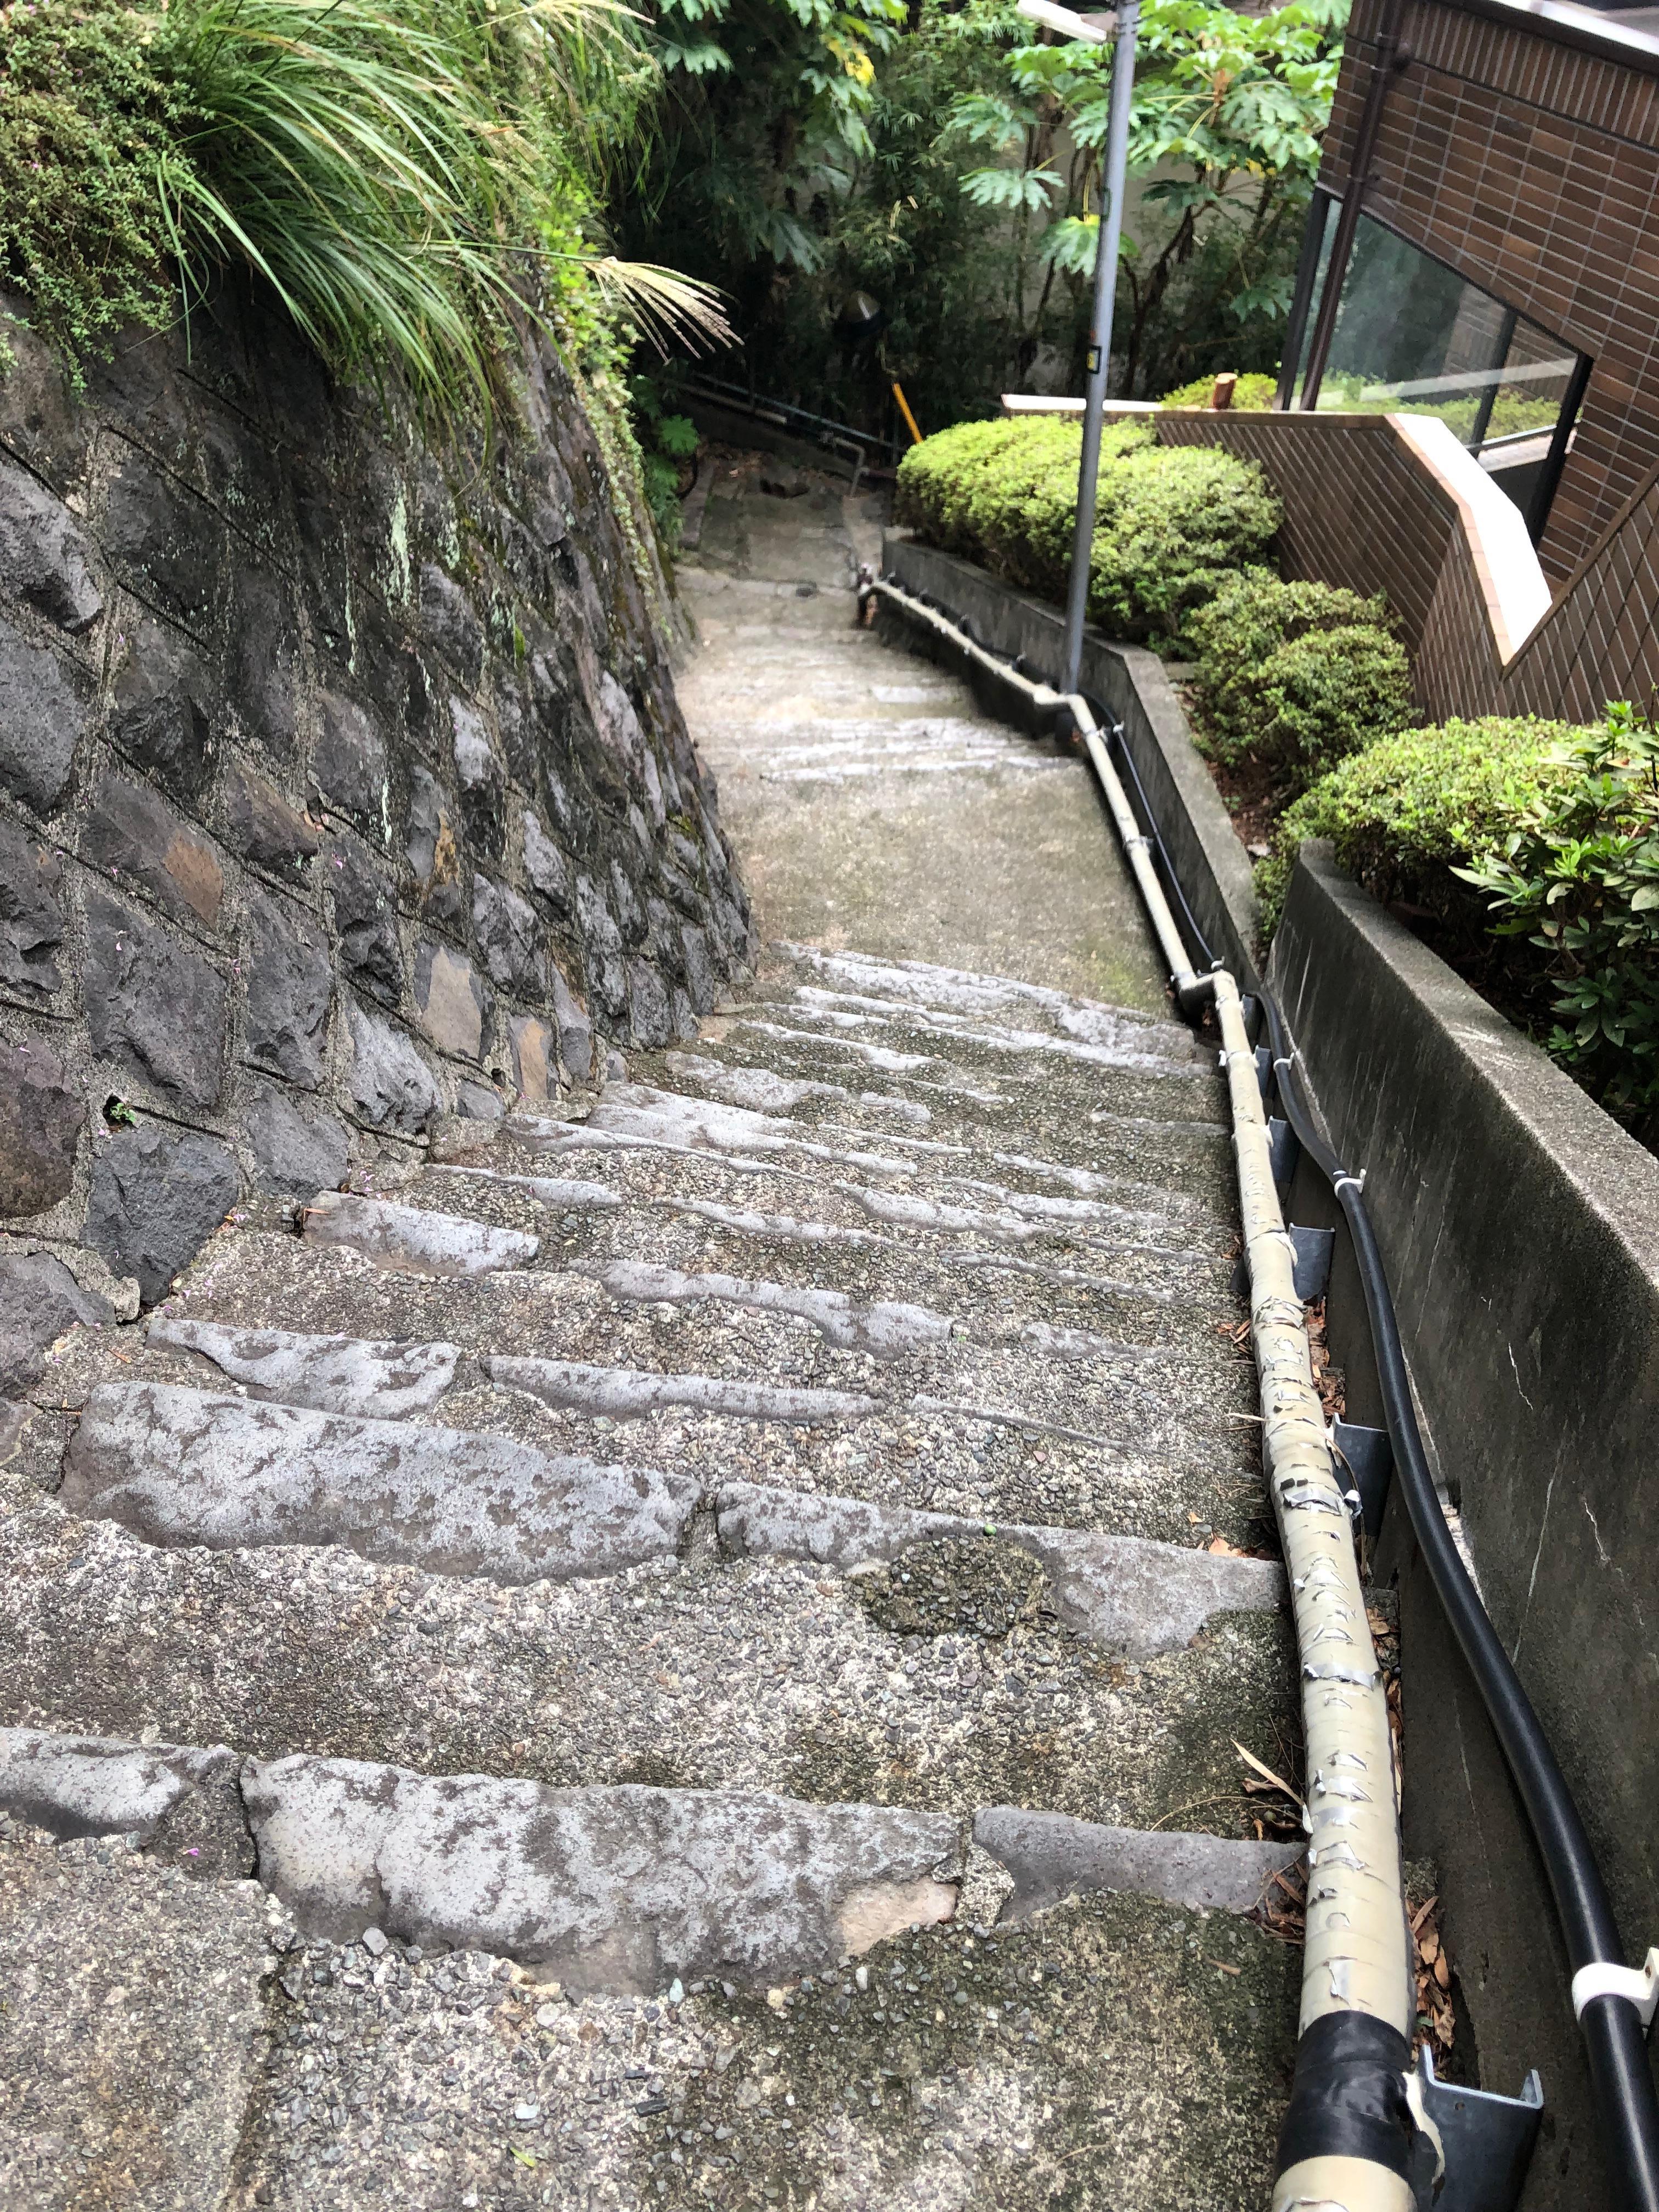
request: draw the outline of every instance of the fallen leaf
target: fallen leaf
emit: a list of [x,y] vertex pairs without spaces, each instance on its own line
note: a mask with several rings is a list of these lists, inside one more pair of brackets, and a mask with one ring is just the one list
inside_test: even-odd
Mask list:
[[1244,1761],[1258,1774],[1295,1803],[1301,1804],[1299,1794],[1280,1777],[1245,1748],[1242,1744],[1234,1740],[1235,1748]]

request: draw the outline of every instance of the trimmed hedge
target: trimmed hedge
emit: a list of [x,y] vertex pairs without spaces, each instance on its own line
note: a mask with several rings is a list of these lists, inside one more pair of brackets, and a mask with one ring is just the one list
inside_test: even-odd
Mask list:
[[1285,580],[1258,567],[1227,580],[1210,603],[1190,616],[1188,631],[1198,648],[1197,700],[1205,749],[1225,763],[1248,757],[1275,769],[1281,783],[1297,790],[1342,759],[1410,722],[1413,705],[1408,658],[1389,625],[1386,601],[1309,580]]
[[1456,915],[1485,924],[1478,902],[1450,872],[1501,845],[1530,809],[1540,805],[1556,771],[1549,758],[1573,733],[1561,722],[1493,717],[1407,731],[1380,738],[1323,777],[1289,807],[1276,826],[1272,849],[1255,871],[1264,929],[1275,928],[1300,845],[1307,838],[1330,838],[1340,865],[1382,902],[1403,901],[1442,918]]
[[[1265,411],[1270,410],[1276,396],[1279,377],[1261,373],[1249,373],[1238,375],[1231,404],[1232,411]],[[1160,404],[1170,407],[1210,407],[1215,379],[1213,374],[1203,376],[1164,394]]]
[[[1255,465],[1211,448],[1161,448],[1145,418],[1111,423],[1103,433],[1089,606],[1091,616],[1116,636],[1173,648],[1185,644],[1188,618],[1243,566],[1260,558],[1279,526],[1279,508]],[[895,518],[931,543],[974,559],[1010,582],[1053,599],[1063,599],[1068,572],[1082,432],[1075,418],[1029,417],[958,425],[912,448],[899,468]]]

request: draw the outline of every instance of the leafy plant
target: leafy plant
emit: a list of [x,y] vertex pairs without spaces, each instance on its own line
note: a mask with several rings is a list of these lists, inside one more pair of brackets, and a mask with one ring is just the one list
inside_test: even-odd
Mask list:
[[[154,17],[106,0],[45,0],[6,9],[5,70],[23,97],[0,104],[0,170],[42,173],[0,219],[9,276],[27,292],[44,333],[84,358],[128,315],[155,327],[201,299],[221,269],[240,261],[270,283],[305,335],[343,376],[374,378],[392,365],[429,418],[491,417],[526,317],[558,333],[597,313],[669,331],[719,336],[724,325],[708,293],[659,268],[631,268],[595,250],[590,144],[608,92],[617,116],[636,105],[643,61],[618,0],[177,0]],[[107,210],[116,248],[100,261],[95,239]]]
[[[1141,15],[1129,150],[1131,172],[1151,177],[1125,225],[1115,333],[1125,393],[1140,392],[1151,371],[1154,388],[1218,343],[1220,368],[1248,333],[1276,332],[1289,308],[1300,221],[1319,167],[1322,136],[1334,91],[1346,0],[1297,0],[1257,15],[1200,0],[1149,0]],[[1006,88],[959,99],[951,125],[963,142],[993,158],[964,175],[963,190],[982,204],[1018,210],[1026,228],[1018,242],[1070,285],[1080,319],[1095,255],[1112,62],[1110,46],[1048,42],[1018,45],[1008,57]]]
[[1566,732],[1548,754],[1551,779],[1498,843],[1455,873],[1491,896],[1492,927],[1500,938],[1521,940],[1543,955],[1541,980],[1556,1020],[1547,1039],[1551,1054],[1613,1109],[1637,1113],[1659,1108],[1659,732],[1651,720],[1623,703],[1610,706],[1604,725]]
[[1389,628],[1386,601],[1310,580],[1284,580],[1259,567],[1230,577],[1190,620],[1189,632],[1198,649],[1197,702],[1206,749],[1222,761],[1255,760],[1273,768],[1284,786],[1297,790],[1342,758],[1411,720],[1412,699],[1408,658]]
[[[1279,527],[1279,508],[1254,465],[1213,449],[1158,447],[1151,425],[1133,418],[1109,426],[1103,438],[1089,605],[1091,614],[1116,635],[1176,646],[1192,614],[1241,563],[1259,556]],[[1081,426],[1068,418],[1037,417],[958,425],[912,449],[899,468],[896,514],[936,543],[979,560],[1011,581],[1054,598],[1063,596],[1069,566],[1081,447]]]
[[156,186],[157,170],[187,120],[175,88],[151,65],[150,41],[131,11],[115,0],[83,0],[80,6],[27,4],[0,5],[0,273],[27,296],[37,326],[76,364],[106,348],[113,331],[129,322],[157,328],[173,312],[168,235]]
[[629,386],[635,433],[641,450],[641,474],[644,498],[659,542],[670,555],[678,548],[682,521],[680,497],[689,484],[688,471],[696,454],[700,437],[695,422],[685,415],[669,411],[661,385],[649,375],[639,374],[630,379]]

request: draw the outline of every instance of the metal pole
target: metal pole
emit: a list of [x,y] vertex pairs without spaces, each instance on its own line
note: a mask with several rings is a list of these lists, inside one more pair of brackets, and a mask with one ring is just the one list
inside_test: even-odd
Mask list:
[[1409,58],[1401,52],[1399,36],[1403,0],[1381,0],[1374,56],[1352,161],[1304,375],[1302,409],[1315,410],[1335,331],[1342,290],[1363,206],[1384,107],[1393,77]]
[[1103,173],[1102,199],[1085,388],[1085,404],[1074,538],[1066,605],[1062,692],[1078,691],[1091,570],[1103,408],[1109,369],[1127,163],[1127,138],[1135,64],[1139,0],[1119,0],[1107,145]]

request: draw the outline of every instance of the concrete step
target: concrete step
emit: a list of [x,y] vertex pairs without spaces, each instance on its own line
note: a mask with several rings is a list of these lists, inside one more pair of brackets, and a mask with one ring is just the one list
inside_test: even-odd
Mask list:
[[[981,1802],[1021,1803],[1080,1818],[1250,1836],[1257,1802],[1242,1792],[1237,1741],[1278,1771],[1295,1760],[1295,1682],[1286,1625],[1261,1588],[1203,1589],[1188,1565],[1201,1555],[1115,1553],[1109,1569],[1026,1532],[921,1536],[858,1571],[769,1551],[704,1553],[580,1580],[503,1585],[379,1565],[333,1548],[156,1549],[112,1524],[43,1512],[27,1535],[57,1580],[15,1582],[20,1530],[0,1529],[8,1570],[6,1721],[109,1736],[228,1741],[268,1758],[293,1747],[417,1768],[529,1775],[551,1784],[759,1788],[829,1802],[863,1798],[961,1813]],[[737,1495],[727,1508],[727,1537],[756,1530],[757,1500]]]
[[[326,1411],[344,1411],[343,1375],[374,1390],[404,1391],[410,1359],[428,1379],[450,1375],[441,1397],[403,1406],[417,1417],[510,1439],[544,1455],[681,1471],[707,1485],[725,1475],[1003,1521],[1033,1521],[1187,1542],[1218,1535],[1252,1548],[1263,1539],[1253,1374],[1212,1329],[1200,1358],[1019,1319],[994,1343],[957,1335],[895,1352],[896,1334],[931,1334],[932,1310],[862,1302],[810,1285],[687,1276],[635,1261],[626,1276],[508,1273],[471,1281],[403,1277],[350,1255],[268,1236],[217,1258],[199,1297],[191,1284],[152,1327],[152,1341],[112,1367],[95,1341],[48,1377],[62,1404],[77,1407],[104,1377],[200,1385],[210,1361],[222,1377]],[[731,1385],[817,1394],[811,1421],[721,1402]],[[549,1388],[546,1364],[588,1372],[585,1388]],[[381,1334],[350,1340],[336,1325],[348,1317]],[[430,1330],[428,1336],[392,1340],[398,1328]]]
[[[1266,2142],[1247,2099],[1281,2096],[1295,1957],[1243,1917],[1285,1858],[1282,1847],[1129,1832],[985,1807],[966,1820],[855,1803],[829,1807],[741,1790],[574,1790],[301,1756],[258,1761],[175,1747],[69,1740],[0,1732],[0,1963],[28,1997],[32,2045],[8,2078],[51,2081],[62,2155],[70,2161],[119,2124],[149,2201],[207,2206],[575,2202],[616,2206],[743,2190],[767,2203],[804,2185],[830,2204],[1042,2203],[1087,2154],[1090,2183],[1217,2209],[1259,2185]],[[185,1837],[210,1832],[230,1796],[267,1887],[204,1871]],[[13,2170],[32,2203],[71,2203]],[[210,1765],[218,1793],[204,1813],[191,1810]],[[10,2131],[0,2160],[15,2161],[27,2138]]]

